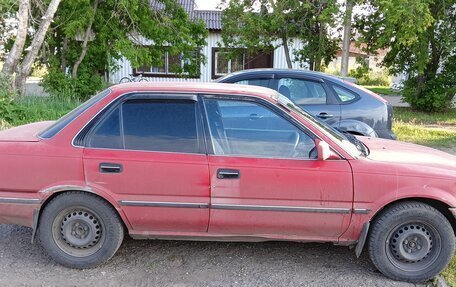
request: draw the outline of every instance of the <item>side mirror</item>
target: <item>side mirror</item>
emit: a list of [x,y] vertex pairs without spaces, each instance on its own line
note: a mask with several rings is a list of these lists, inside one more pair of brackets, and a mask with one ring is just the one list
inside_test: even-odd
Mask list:
[[324,141],[317,139],[315,139],[315,143],[317,148],[318,156],[318,160],[324,161],[332,157],[333,155],[333,154],[330,149],[330,146]]

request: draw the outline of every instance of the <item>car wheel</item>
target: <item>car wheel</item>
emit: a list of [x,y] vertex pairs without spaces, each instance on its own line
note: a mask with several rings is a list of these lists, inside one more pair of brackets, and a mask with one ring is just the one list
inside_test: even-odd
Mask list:
[[455,234],[447,218],[434,208],[426,204],[418,202],[403,202],[391,206],[384,210],[373,223],[371,230],[368,244],[370,257],[375,266],[385,275],[395,280],[414,282],[420,282],[428,280],[439,274],[449,262],[454,254],[455,244]]
[[39,223],[38,231],[41,244],[51,257],[57,262],[65,266],[72,268],[92,268],[98,266],[112,257],[121,245],[124,234],[123,226],[115,210],[107,203],[102,199],[92,194],[81,192],[69,192],[58,195],[47,204],[42,213]]

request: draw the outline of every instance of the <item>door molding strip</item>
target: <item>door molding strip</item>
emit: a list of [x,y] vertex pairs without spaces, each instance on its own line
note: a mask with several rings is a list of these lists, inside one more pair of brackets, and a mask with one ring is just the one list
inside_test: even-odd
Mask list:
[[349,214],[352,210],[348,208],[336,208],[314,207],[286,206],[278,206],[256,205],[221,204],[194,203],[174,202],[162,202],[140,201],[136,201],[122,200],[118,203],[123,206],[132,206],[155,207],[163,207],[186,208],[207,208],[227,210],[240,210],[263,211],[271,211],[294,212],[321,213],[326,213]]
[[204,203],[195,203],[173,202],[160,202],[140,201],[136,201],[122,200],[118,203],[123,206],[134,206],[155,207],[164,207],[185,208],[208,208],[210,204]]
[[255,205],[248,205],[226,204],[211,204],[211,208],[215,209],[236,210],[241,210],[264,211],[275,211],[296,212],[319,213],[328,213],[349,214],[352,210],[348,208],[334,208],[312,207],[286,206],[277,206]]

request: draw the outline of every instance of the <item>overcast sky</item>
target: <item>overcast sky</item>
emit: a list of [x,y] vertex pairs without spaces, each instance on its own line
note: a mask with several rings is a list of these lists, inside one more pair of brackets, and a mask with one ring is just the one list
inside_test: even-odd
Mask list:
[[218,0],[196,0],[196,2],[198,9],[205,10],[211,10],[216,9],[216,7],[220,1]]

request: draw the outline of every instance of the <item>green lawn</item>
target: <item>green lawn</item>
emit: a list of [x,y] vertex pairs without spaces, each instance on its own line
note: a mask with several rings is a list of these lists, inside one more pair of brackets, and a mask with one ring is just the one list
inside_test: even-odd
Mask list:
[[386,86],[362,86],[365,88],[375,93],[383,95],[391,95],[398,96],[400,92],[396,90],[392,90],[390,87]]
[[394,115],[395,119],[408,123],[420,125],[420,124],[429,125],[445,125],[452,126],[456,127],[456,109],[449,109],[445,112],[439,113],[427,113],[414,111],[410,108],[406,107],[394,107]]
[[456,148],[456,109],[450,109],[445,112],[432,114],[414,111],[409,108],[395,107],[394,110],[394,120],[393,129],[399,140],[415,143],[437,148]]

